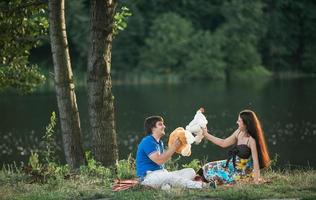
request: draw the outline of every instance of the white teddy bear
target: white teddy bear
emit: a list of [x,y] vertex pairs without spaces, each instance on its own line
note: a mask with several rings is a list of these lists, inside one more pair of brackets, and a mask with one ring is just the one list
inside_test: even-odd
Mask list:
[[204,136],[203,137],[203,133],[202,128],[206,128],[206,126],[208,122],[203,114],[204,110],[203,108],[200,108],[196,113],[193,120],[186,127],[186,129],[179,127],[177,128],[170,134],[168,144],[169,147],[173,144],[176,139],[179,139],[181,145],[176,149],[176,152],[181,154],[183,156],[190,156],[191,154],[191,144],[195,142],[197,144],[199,144]]
[[[186,132],[189,132],[190,132],[192,136],[192,132],[195,136],[193,141],[192,142],[192,137],[188,136],[187,137],[191,138],[190,140],[191,144],[194,142],[196,143],[194,144],[199,144],[203,138],[203,132],[202,128],[206,128],[206,126],[208,123],[208,122],[204,114],[204,108],[200,108],[196,113],[193,120],[186,126]],[[187,136],[188,133],[186,133]]]

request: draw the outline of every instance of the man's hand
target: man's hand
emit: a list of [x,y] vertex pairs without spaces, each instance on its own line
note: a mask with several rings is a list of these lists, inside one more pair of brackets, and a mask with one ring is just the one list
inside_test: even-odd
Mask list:
[[170,145],[170,146],[168,150],[161,154],[158,152],[152,153],[149,157],[152,161],[159,165],[163,164],[169,160],[175,152],[178,147],[180,146],[180,142],[178,138]]
[[174,151],[176,151],[176,149],[180,146],[180,142],[178,138],[171,144],[170,148]]

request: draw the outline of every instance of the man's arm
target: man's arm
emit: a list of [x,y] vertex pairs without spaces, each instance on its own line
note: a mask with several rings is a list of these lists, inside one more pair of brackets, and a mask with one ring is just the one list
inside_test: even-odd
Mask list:
[[165,151],[165,152],[161,154],[158,152],[152,153],[149,157],[152,161],[159,165],[163,164],[169,160],[175,152],[178,147],[180,144],[180,143],[178,139],[169,147],[169,149]]

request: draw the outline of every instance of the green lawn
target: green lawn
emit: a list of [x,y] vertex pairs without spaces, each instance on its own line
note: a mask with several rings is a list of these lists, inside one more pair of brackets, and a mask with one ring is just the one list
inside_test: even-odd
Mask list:
[[81,174],[72,175],[71,178],[66,179],[59,177],[50,178],[44,183],[35,182],[29,175],[19,172],[14,173],[3,170],[0,173],[0,199],[23,199],[27,200],[36,199],[100,199],[104,198],[111,199],[126,199],[130,200],[135,199],[210,199],[214,198],[219,199],[255,199],[288,198],[311,199],[316,199],[316,170],[290,170],[277,172],[270,170],[264,173],[262,177],[269,182],[261,185],[243,184],[239,183],[230,188],[221,186],[214,190],[210,189],[197,190],[187,189],[172,189],[168,192],[154,189],[150,189],[140,186],[125,191],[117,192],[111,192],[111,179],[93,175]]

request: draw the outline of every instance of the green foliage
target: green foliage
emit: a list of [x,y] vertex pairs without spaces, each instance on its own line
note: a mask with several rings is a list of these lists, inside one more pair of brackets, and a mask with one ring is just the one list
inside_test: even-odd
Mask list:
[[[145,30],[146,32],[146,20],[140,10],[136,7],[134,2],[128,1],[123,3],[132,11],[132,16],[125,18],[128,25],[125,29],[118,34],[113,41],[112,56],[113,69],[112,71],[114,77],[116,72],[123,72],[125,75],[127,70],[129,72],[131,71],[135,71],[141,52],[141,48],[144,41],[146,35]],[[121,6],[119,1],[118,7]]]
[[87,160],[87,165],[85,166],[80,166],[80,173],[84,175],[90,176],[94,176],[99,177],[108,178],[112,177],[112,173],[111,169],[105,167],[99,162],[94,159],[90,151],[86,151],[88,152],[85,152],[86,162]]
[[275,167],[276,167],[278,161],[279,155],[277,154],[276,153],[273,159],[271,159],[270,168],[271,169]]
[[45,150],[42,151],[42,154],[46,163],[53,163],[57,161],[56,155],[56,151],[57,147],[55,139],[55,131],[54,131],[56,124],[56,115],[54,111],[53,111],[50,118],[50,123],[46,126],[46,130],[45,134],[42,138],[45,146]]
[[169,160],[164,164],[164,168],[168,170],[168,171],[172,171],[180,169],[179,168],[178,160],[179,161],[181,157],[181,156],[176,157],[178,158],[172,159],[172,158]]
[[271,77],[272,73],[265,68],[261,66],[257,66],[252,68],[240,70],[241,69],[235,69],[231,70],[231,77],[232,79],[243,80],[248,80],[252,79],[253,80],[257,80],[261,78],[264,78]]
[[132,16],[132,14],[130,10],[125,6],[124,6],[119,9],[121,10],[116,11],[116,12],[114,16],[114,22],[113,33],[114,35],[118,35],[119,33],[119,31],[126,29],[127,25],[127,18],[131,16]]
[[135,178],[136,176],[135,162],[134,158],[133,158],[130,153],[127,160],[124,159],[119,161],[116,163],[117,177],[120,179],[126,179]]
[[[67,34],[70,47],[69,50],[71,54],[71,58],[72,64],[73,69],[85,69],[86,67],[88,50],[89,22],[89,8],[86,4],[86,0],[66,0],[65,3],[65,9]],[[48,67],[53,63],[50,63]]]
[[[122,2],[118,1],[118,8],[128,7],[130,11],[122,9],[115,13],[115,30],[124,30],[114,37],[112,54],[113,78],[115,79],[130,75],[130,72],[142,75],[152,73],[163,75],[175,74],[183,79],[222,79],[233,78],[234,74],[244,71],[248,73],[258,66],[266,67],[271,72],[294,71],[298,73],[315,73],[316,58],[314,54],[316,46],[315,10],[316,4],[312,1],[299,1],[289,0],[271,1],[221,0],[208,1],[200,0],[194,1],[180,0],[174,1],[162,0],[152,1],[140,0],[134,1],[129,0]],[[66,2],[66,10],[67,30],[69,34],[70,48],[74,68],[84,69],[87,62],[87,50],[89,18],[89,6],[85,0],[70,0]],[[48,69],[51,65],[51,56],[40,51],[40,56],[34,54],[37,62],[46,63]],[[50,47],[46,42],[45,50]],[[250,75],[256,76],[256,71]],[[131,17],[128,13],[134,13]]]
[[30,50],[35,47],[40,45],[43,38],[47,36],[48,23],[45,10],[47,6],[45,2],[34,0],[25,2],[21,0],[14,0],[12,1],[4,1],[0,3],[0,50],[0,89],[5,89],[9,87],[16,88],[25,92],[30,92],[37,86],[43,83],[45,79],[40,73],[38,69],[34,66],[28,67],[28,58],[30,54]]
[[[0,185],[4,185],[8,183],[11,185],[15,184],[18,182],[23,181],[26,179],[26,175],[25,174],[21,169],[21,168],[17,166],[15,162],[12,164],[5,164],[3,165],[1,170],[0,171]],[[1,196],[0,194],[0,198],[1,200]]]
[[52,179],[61,179],[68,178],[70,175],[70,167],[67,165],[59,165],[53,162],[47,163],[42,163],[38,154],[32,152],[29,158],[28,164],[27,166],[23,166],[23,169],[24,173],[28,175],[31,180],[32,183],[48,183],[46,182]]
[[40,148],[40,154],[32,151],[27,165],[22,167],[25,174],[29,175],[32,181],[31,182],[35,182],[45,183],[52,179],[62,179],[66,178],[70,176],[70,167],[67,165],[61,165],[57,164],[57,157],[56,153],[57,147],[55,139],[55,131],[54,131],[56,124],[56,116],[55,112],[52,112],[49,123],[46,127],[46,131],[44,136],[42,138],[42,142],[45,144],[44,149]]
[[222,46],[222,40],[220,36],[212,33],[208,31],[203,32],[197,32],[192,38],[190,42],[190,49],[188,49],[188,53],[185,64],[184,63],[185,68],[182,73],[185,78],[196,79],[225,79],[225,69],[226,65],[223,59],[223,53],[221,48]]
[[0,91],[7,90],[5,89],[12,88],[16,89],[19,91],[23,93],[28,93],[34,91],[35,88],[40,85],[44,83],[46,79],[40,72],[38,68],[39,67],[33,66],[30,67],[25,65],[21,66],[16,65],[14,66],[1,66],[0,64]]
[[[248,69],[261,67],[261,58],[257,48],[259,41],[264,33],[264,29],[261,28],[263,21],[262,5],[259,0],[248,4],[240,4],[236,1],[227,1],[222,6],[222,14],[226,21],[217,29],[213,33],[209,31],[194,31],[190,21],[174,13],[166,13],[159,16],[154,20],[149,32],[149,36],[145,41],[146,45],[142,51],[138,67],[147,71],[153,71],[165,74],[172,73],[182,75],[184,79],[225,79],[231,73],[227,73],[235,69],[242,71],[248,70],[247,75],[253,71]],[[256,72],[260,70],[252,70]]]
[[153,25],[151,26],[148,38],[145,39],[146,47],[142,50],[142,54],[140,55],[139,68],[143,69],[147,71],[154,71],[159,72],[165,74],[172,73],[176,73],[180,72],[180,69],[183,68],[185,62],[184,58],[189,48],[190,39],[193,35],[194,30],[193,29],[191,22],[174,13],[166,13],[159,16],[153,21]]
[[37,153],[31,152],[31,154],[29,158],[28,165],[33,169],[31,170],[36,171],[38,172],[42,170],[43,166],[40,162],[39,157],[39,155]]
[[1,63],[5,65],[11,64],[14,66],[19,65],[22,61],[25,62],[25,60],[29,54],[29,50],[34,47],[39,45],[40,43],[39,37],[47,34],[48,24],[45,14],[47,6],[44,2],[33,0],[26,2],[19,0],[15,0],[11,1],[7,1],[1,2],[0,6],[1,10],[0,15],[0,25],[1,33],[0,37],[1,57]]
[[31,152],[31,154],[29,158],[28,165],[24,167],[24,172],[31,177],[33,183],[34,182],[45,182],[48,180],[46,179],[50,177],[52,171],[49,169],[52,169],[48,167],[40,162],[39,155],[36,153]]
[[58,165],[55,163],[49,163],[48,167],[48,171],[50,171],[53,176],[53,177],[66,178],[70,175],[71,171],[71,169],[68,164],[64,165]]
[[196,171],[198,171],[201,167],[201,162],[197,159],[193,159],[190,163],[186,164],[183,164],[182,167],[187,168],[192,168]]
[[316,60],[314,53],[316,50],[316,37],[315,33],[316,29],[315,22],[316,13],[313,11],[316,9],[316,5],[314,1],[295,1],[281,0],[279,1],[272,1],[268,3],[267,15],[269,22],[267,25],[268,31],[264,39],[262,55],[265,66],[274,71],[290,71],[316,72],[315,67]]
[[224,59],[226,64],[227,70],[229,71],[233,69],[247,69],[259,66],[261,65],[261,57],[259,53],[258,46],[259,41],[265,33],[264,19],[263,12],[263,4],[259,1],[243,1],[233,0],[231,1],[225,1],[222,12],[225,19],[225,23],[220,27],[216,30],[218,34],[222,36],[223,40],[223,46],[222,48],[225,55]]

